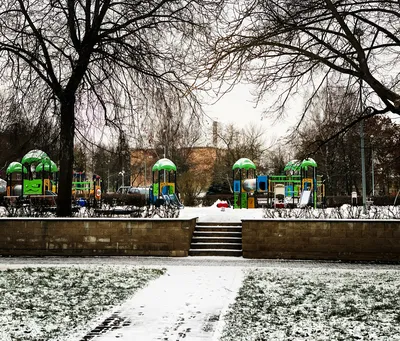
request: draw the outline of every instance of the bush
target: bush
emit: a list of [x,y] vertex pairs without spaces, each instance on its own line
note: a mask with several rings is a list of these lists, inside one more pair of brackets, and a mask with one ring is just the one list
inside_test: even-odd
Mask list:
[[102,195],[102,199],[103,203],[112,206],[134,206],[141,207],[146,206],[147,202],[146,201],[145,195],[139,194],[140,193],[129,194],[107,193],[109,194],[104,194]]
[[[327,196],[326,199],[326,206],[329,207],[339,207],[345,204],[352,204],[352,200],[350,195],[348,196]],[[367,197],[367,200],[371,200],[375,206],[386,206],[393,205],[395,198],[395,196],[376,196],[374,197]],[[357,199],[357,205],[362,205],[363,201],[361,196],[360,195]],[[400,205],[400,198],[398,198],[396,204],[396,205]]]

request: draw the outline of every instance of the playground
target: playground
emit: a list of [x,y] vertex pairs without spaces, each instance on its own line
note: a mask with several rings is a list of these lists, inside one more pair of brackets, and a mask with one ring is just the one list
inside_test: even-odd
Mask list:
[[323,183],[322,176],[317,174],[317,164],[313,159],[308,158],[301,161],[295,160],[290,160],[284,168],[285,174],[277,175],[256,175],[256,165],[248,158],[241,158],[235,162],[232,168],[234,199],[233,207],[236,209],[245,208],[258,208],[262,207],[277,208],[290,208],[311,206],[315,209],[318,207],[324,207],[325,199],[325,188]]
[[[71,202],[73,215],[81,217],[117,217],[121,216],[150,218],[155,217],[173,218],[178,216],[183,206],[176,193],[176,166],[171,160],[164,158],[157,161],[152,168],[152,175],[153,183],[146,194],[138,192],[121,194],[116,196],[104,195],[102,189],[102,180],[100,176],[94,174],[89,177],[85,172],[73,172]],[[58,167],[48,156],[45,152],[38,150],[32,150],[22,157],[21,162],[11,162],[6,171],[6,180],[3,184],[6,193],[3,198],[2,205],[5,209],[1,210],[0,215],[11,217],[53,217],[56,211],[58,187]]]
[[[239,210],[263,210],[257,217],[272,218],[305,218],[309,219],[322,218],[326,219],[361,218],[386,219],[398,217],[399,213],[395,207],[386,209],[374,206],[368,201],[368,211],[357,205],[332,208],[326,207],[324,178],[318,174],[317,163],[311,158],[289,161],[284,168],[284,174],[258,174],[255,164],[249,158],[239,158],[232,167],[232,180],[233,202],[216,200],[212,205],[226,212],[223,219],[228,219],[228,216],[239,217],[241,213],[233,214]],[[171,159],[163,158],[156,161],[152,168],[152,184],[148,188],[127,190],[123,193],[103,193],[101,177],[95,174],[90,175],[83,172],[73,172],[71,200],[73,216],[81,217],[175,218],[190,215],[191,208],[184,209],[177,192],[177,167]],[[56,210],[58,186],[58,167],[44,151],[32,150],[22,157],[21,162],[11,162],[6,171],[6,180],[0,183],[5,193],[0,208],[0,215],[11,217],[54,217]]]

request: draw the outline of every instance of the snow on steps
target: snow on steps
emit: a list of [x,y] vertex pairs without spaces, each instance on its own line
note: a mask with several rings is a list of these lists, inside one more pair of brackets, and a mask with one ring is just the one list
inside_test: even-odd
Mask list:
[[242,256],[242,229],[241,222],[197,222],[194,232],[189,253],[190,256]]

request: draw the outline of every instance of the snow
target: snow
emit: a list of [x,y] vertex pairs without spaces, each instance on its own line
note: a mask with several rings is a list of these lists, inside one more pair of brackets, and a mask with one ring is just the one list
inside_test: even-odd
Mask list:
[[[10,330],[3,327],[13,319],[17,318],[11,325],[23,337],[22,341],[37,341],[23,333],[23,325],[33,326],[38,321],[30,318],[36,314],[16,315],[10,300],[18,300],[18,293],[36,292],[38,288],[33,281],[21,281],[5,284],[4,274],[11,269],[26,273],[36,268],[45,273],[56,273],[56,269],[64,269],[69,273],[78,273],[77,269],[90,270],[97,269],[100,282],[111,281],[117,271],[129,272],[134,269],[166,269],[163,275],[154,277],[146,286],[103,308],[94,300],[83,300],[76,303],[83,312],[94,308],[88,304],[96,304],[93,317],[76,310],[76,318],[82,322],[63,339],[49,338],[42,341],[86,341],[136,340],[145,341],[207,340],[214,341],[297,340],[400,340],[399,315],[400,302],[397,294],[400,281],[400,270],[398,265],[368,264],[346,264],[339,262],[290,261],[274,260],[254,260],[237,257],[197,257],[175,258],[149,257],[86,257],[0,258],[0,315],[3,319],[1,341],[10,340]],[[196,218],[200,221],[238,222],[242,219],[262,219],[264,215],[263,209],[247,209],[217,208],[216,203],[210,207],[186,207],[181,211],[180,218]],[[54,289],[43,300],[53,297],[52,301],[46,303],[67,316],[66,302],[76,299]],[[96,338],[91,334],[108,319],[117,323],[114,328],[105,328]],[[48,322],[48,328],[65,328],[66,320]],[[72,282],[64,276],[57,276],[60,286],[68,286]],[[117,291],[125,284],[125,279],[111,290]],[[103,296],[110,292],[100,286],[97,291],[103,291]],[[89,288],[85,280],[82,285],[85,291]],[[8,299],[7,308],[4,304],[4,297]],[[7,296],[1,295],[7,289]],[[10,296],[13,290],[17,296]],[[23,324],[18,318],[24,318]]]
[[362,206],[343,205],[339,208],[315,209],[310,208],[304,209],[300,208],[288,209],[264,209],[260,208],[252,209],[246,209],[220,208],[216,207],[219,201],[218,199],[211,207],[186,207],[180,211],[179,218],[191,218],[196,217],[201,222],[239,222],[243,219],[278,219],[282,218],[287,219],[350,219],[354,220],[359,219],[400,219],[400,206],[387,206],[383,207],[373,206],[364,214]]
[[[117,272],[129,273],[129,269],[166,269],[166,273],[152,280],[149,284],[121,302],[110,307],[104,311],[98,308],[95,318],[87,319],[86,315],[76,310],[77,317],[84,325],[71,331],[65,339],[51,337],[42,341],[79,341],[90,340],[91,331],[96,330],[106,318],[116,317],[122,322],[114,329],[110,328],[92,341],[131,340],[149,341],[162,340],[166,341],[187,340],[233,341],[242,340],[341,340],[344,334],[334,334],[339,329],[349,334],[343,339],[373,340],[399,340],[400,331],[398,321],[399,299],[396,294],[400,276],[398,265],[348,264],[329,262],[262,260],[251,260],[238,257],[197,257],[175,258],[151,257],[104,257],[66,258],[56,257],[28,258],[0,258],[0,269],[13,269],[28,272],[33,268],[39,268],[44,272],[54,273],[56,268],[78,273],[77,269],[90,270],[96,269],[100,283]],[[48,295],[53,297],[53,301],[46,303],[58,312],[67,312],[66,304],[71,299],[67,294],[61,299],[59,291]],[[22,286],[23,282],[17,282],[18,291],[38,291],[33,282]],[[94,307],[86,306],[88,299],[76,302],[82,312]],[[24,316],[24,325],[32,325],[31,314]],[[56,277],[61,287],[70,285],[69,281]],[[0,311],[3,318],[10,319],[10,309]],[[357,309],[360,313],[353,316],[347,308]],[[102,295],[108,295],[109,291],[101,287]],[[317,331],[318,338],[306,337]],[[287,331],[294,333],[291,338],[285,337]],[[51,328],[61,327],[53,320]],[[25,337],[23,341],[33,341],[37,339]],[[18,319],[12,326],[19,329]],[[119,290],[122,282],[111,290]],[[67,321],[57,321],[62,327]]]
[[218,208],[217,204],[223,201],[217,200],[212,206],[208,207],[186,207],[182,209],[180,213],[179,218],[192,218],[196,217],[201,222],[239,222],[243,219],[263,219],[263,209],[259,208],[255,209],[233,209],[232,207],[224,208]]
[[400,304],[400,298],[392,293],[397,292],[400,275],[399,271],[381,271],[361,270],[357,271],[319,270],[313,272],[301,270],[292,270],[282,269],[278,271],[257,269],[249,271],[235,303],[225,317],[227,325],[231,327],[224,330],[221,341],[274,340],[393,340],[400,340],[400,330],[398,309]]
[[206,267],[197,268],[189,267],[170,267],[166,275],[150,283],[147,287],[127,301],[118,310],[118,314],[122,317],[132,321],[130,325],[122,329],[117,329],[97,338],[96,341],[111,341],[117,338],[122,341],[135,340],[147,341],[160,340],[211,340],[216,332],[219,319],[221,313],[233,299],[240,285],[242,277],[241,271],[235,267],[222,272],[219,267],[210,268]]

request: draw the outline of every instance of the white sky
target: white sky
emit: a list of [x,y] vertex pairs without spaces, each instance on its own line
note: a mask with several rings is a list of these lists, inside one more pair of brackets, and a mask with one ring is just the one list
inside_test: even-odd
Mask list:
[[[220,100],[213,104],[204,106],[205,113],[212,119],[224,124],[228,124],[233,123],[237,128],[244,127],[251,123],[262,126],[265,129],[266,139],[271,142],[286,135],[288,129],[296,123],[296,114],[299,112],[292,114],[288,113],[286,119],[277,122],[272,118],[263,118],[262,112],[267,106],[273,104],[266,101],[259,103],[257,107],[254,101],[255,99],[251,92],[252,88],[249,86],[243,84],[239,84],[230,92],[224,95]],[[297,108],[301,110],[301,107]]]

